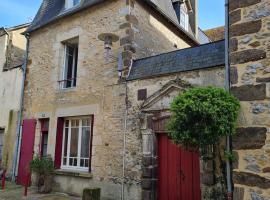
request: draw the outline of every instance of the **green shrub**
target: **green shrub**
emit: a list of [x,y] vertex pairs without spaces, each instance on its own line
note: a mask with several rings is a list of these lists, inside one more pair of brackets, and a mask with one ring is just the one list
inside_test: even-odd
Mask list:
[[30,166],[31,171],[32,171],[40,175],[48,175],[53,173],[54,169],[54,164],[52,160],[53,159],[48,158],[44,158],[36,157],[31,161]]
[[51,158],[44,158],[36,157],[31,161],[30,166],[31,171],[35,173],[36,177],[36,183],[38,188],[38,192],[41,193],[48,193],[52,191],[54,166],[54,164]]
[[239,101],[227,91],[221,88],[209,87],[198,87],[196,88],[192,88],[184,92],[175,98],[171,105],[172,116],[167,126],[170,138],[177,144],[181,144],[189,146],[202,147],[206,145],[212,145],[218,142],[220,137],[234,134],[238,114],[240,107]]

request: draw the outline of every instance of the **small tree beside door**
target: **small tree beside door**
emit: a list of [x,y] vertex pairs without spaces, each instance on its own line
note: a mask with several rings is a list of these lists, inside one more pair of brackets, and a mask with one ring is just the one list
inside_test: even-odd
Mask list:
[[[205,158],[204,151],[208,146],[213,146],[216,152],[213,152],[218,159],[214,158],[213,161],[219,170],[221,179],[225,176],[223,167],[226,160],[232,161],[233,156],[232,152],[225,151],[224,146],[220,145],[222,140],[226,136],[230,136],[234,134],[240,105],[239,101],[227,91],[221,88],[209,87],[198,87],[187,90],[175,98],[171,105],[170,110],[172,115],[167,125],[168,133],[169,138],[175,143],[187,147],[193,147],[200,149],[202,158]],[[214,199],[223,199],[219,192],[214,191],[215,195]],[[215,181],[224,184],[223,180],[219,181]],[[215,176],[215,172],[213,170],[213,176]]]

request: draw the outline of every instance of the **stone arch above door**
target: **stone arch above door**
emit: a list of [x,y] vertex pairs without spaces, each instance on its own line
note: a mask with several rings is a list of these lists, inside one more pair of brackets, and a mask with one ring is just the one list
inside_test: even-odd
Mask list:
[[158,90],[145,100],[141,106],[141,112],[154,113],[166,110],[169,110],[170,104],[176,96],[180,94],[182,92],[191,87],[191,86],[192,85],[187,82],[180,79],[177,79],[170,81],[161,88]]

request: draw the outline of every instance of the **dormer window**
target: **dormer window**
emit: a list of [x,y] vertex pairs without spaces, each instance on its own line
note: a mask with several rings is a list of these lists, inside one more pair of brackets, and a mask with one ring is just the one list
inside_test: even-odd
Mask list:
[[79,5],[81,0],[65,0],[65,9],[70,9],[78,5]]
[[181,4],[180,11],[180,24],[187,32],[189,29],[189,19],[188,10],[185,4]]

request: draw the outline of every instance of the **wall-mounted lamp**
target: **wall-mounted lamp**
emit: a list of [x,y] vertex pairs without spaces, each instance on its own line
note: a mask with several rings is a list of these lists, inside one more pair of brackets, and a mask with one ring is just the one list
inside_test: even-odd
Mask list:
[[103,33],[98,35],[98,39],[104,42],[105,55],[106,61],[108,61],[113,44],[113,42],[117,42],[119,40],[119,36],[115,35],[117,34],[109,33]]

